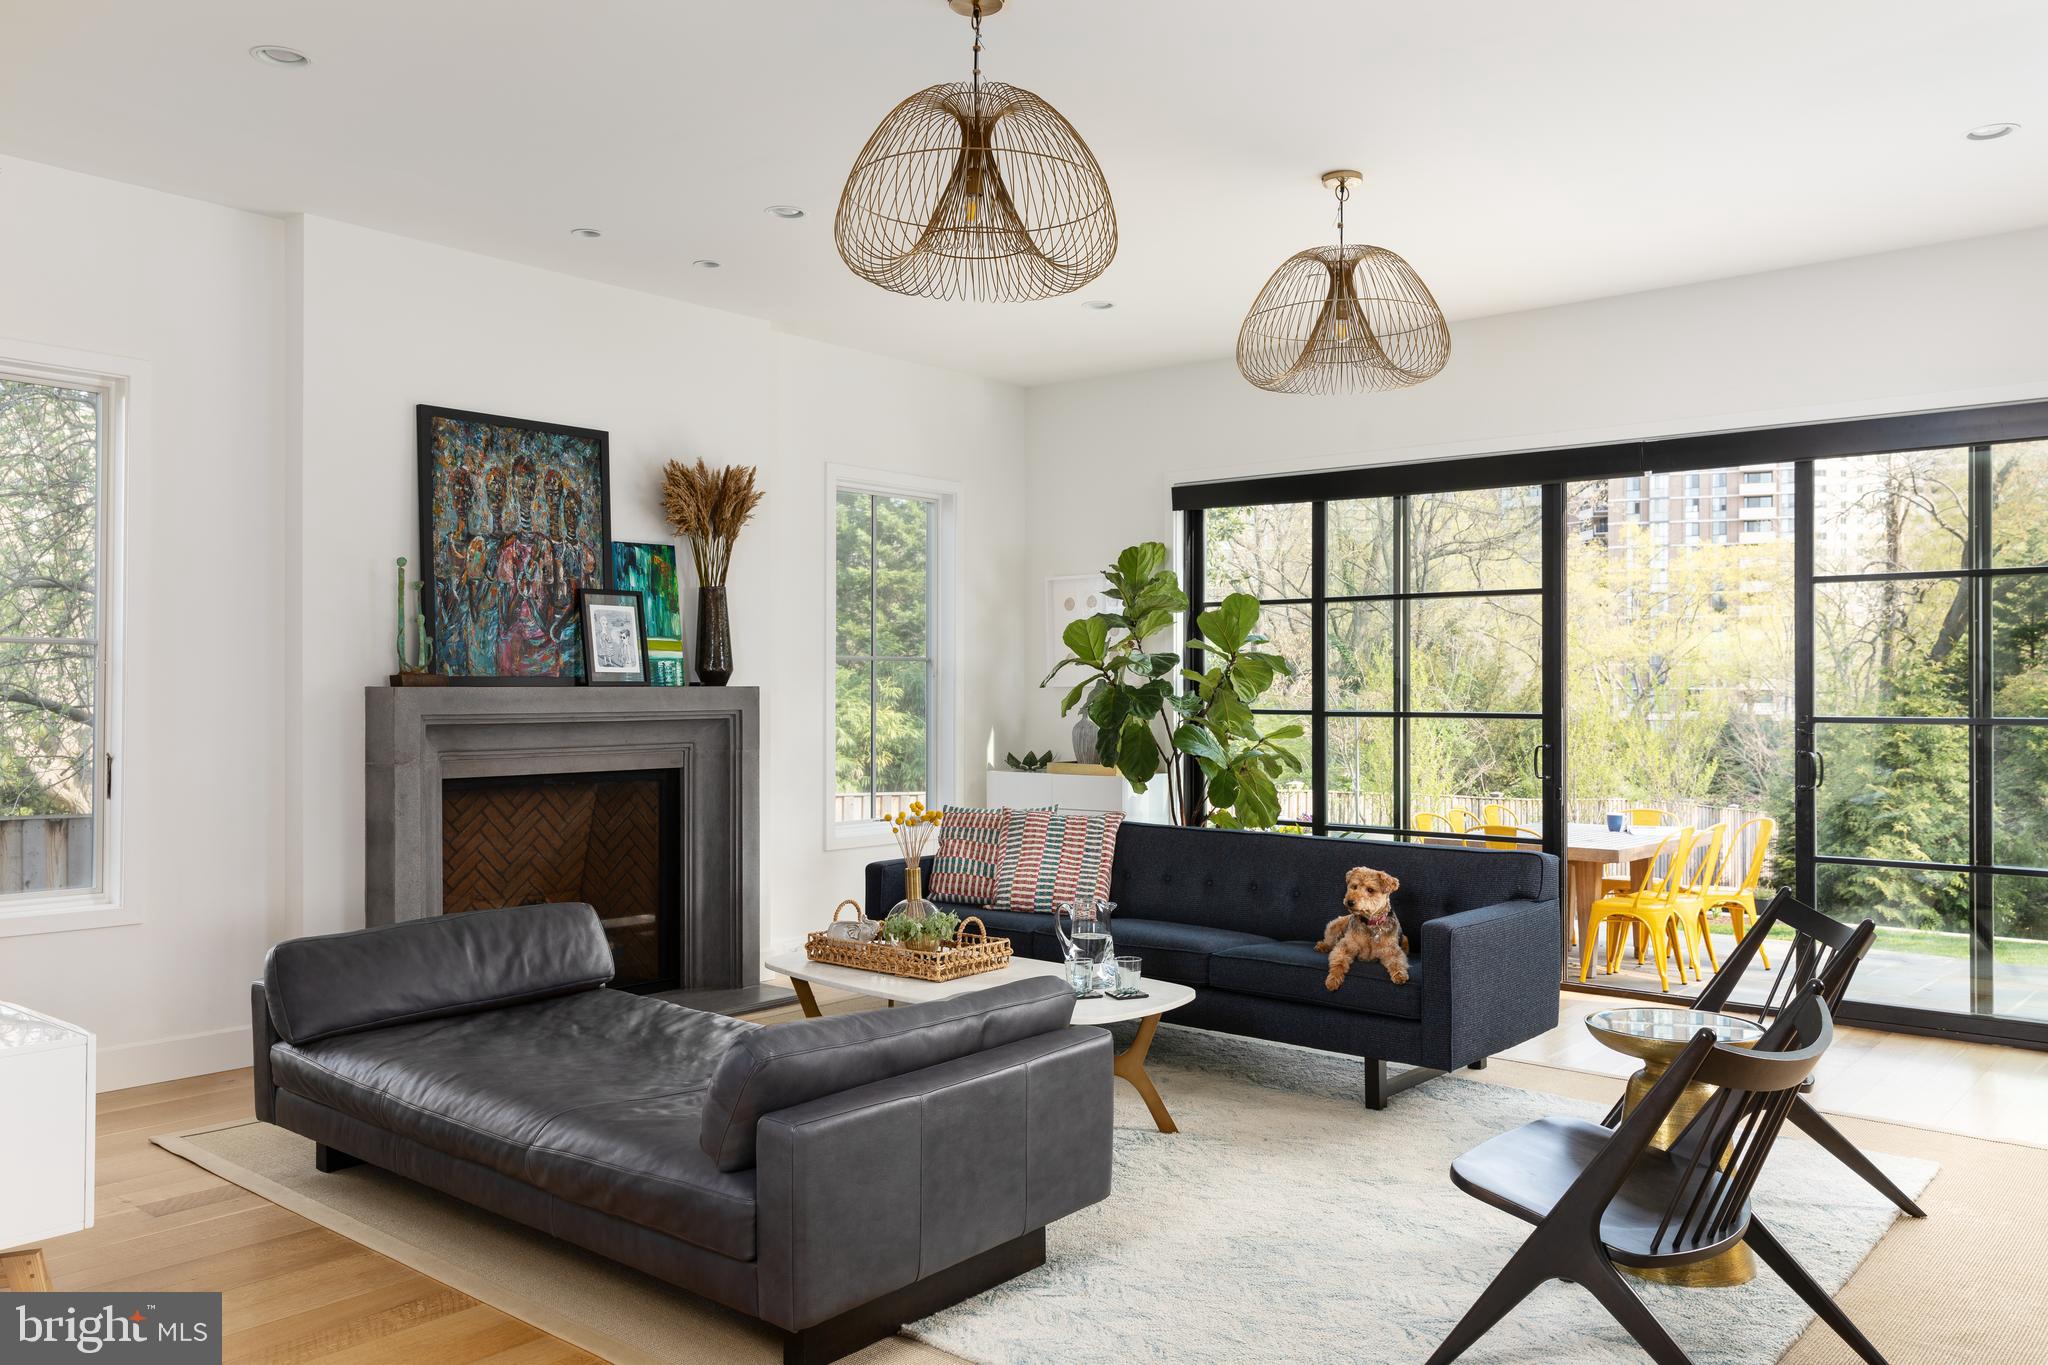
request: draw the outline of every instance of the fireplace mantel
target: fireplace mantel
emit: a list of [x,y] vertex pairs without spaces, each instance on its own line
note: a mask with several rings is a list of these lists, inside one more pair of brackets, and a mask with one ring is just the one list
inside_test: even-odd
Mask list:
[[402,687],[366,688],[366,917],[371,925],[440,914],[443,781],[450,779],[677,769],[681,779],[683,989],[700,990],[753,986],[759,979],[759,693],[755,688],[587,688],[566,686]]

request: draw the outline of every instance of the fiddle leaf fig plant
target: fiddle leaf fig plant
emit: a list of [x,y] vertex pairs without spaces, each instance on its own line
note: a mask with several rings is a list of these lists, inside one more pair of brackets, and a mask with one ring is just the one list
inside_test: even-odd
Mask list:
[[1257,629],[1262,605],[1250,595],[1235,593],[1197,617],[1195,645],[1202,651],[1204,669],[1184,668],[1176,651],[1148,648],[1189,605],[1162,543],[1149,542],[1125,549],[1106,571],[1109,598],[1122,608],[1072,622],[1062,636],[1069,653],[1040,683],[1045,687],[1064,670],[1077,666],[1087,673],[1061,700],[1063,717],[1079,703],[1097,728],[1100,762],[1116,768],[1139,793],[1164,772],[1176,821],[1185,817],[1178,755],[1191,759],[1204,776],[1207,822],[1226,828],[1269,828],[1279,820],[1278,783],[1302,765],[1284,742],[1301,738],[1304,728],[1292,723],[1262,731],[1251,706],[1293,667]]

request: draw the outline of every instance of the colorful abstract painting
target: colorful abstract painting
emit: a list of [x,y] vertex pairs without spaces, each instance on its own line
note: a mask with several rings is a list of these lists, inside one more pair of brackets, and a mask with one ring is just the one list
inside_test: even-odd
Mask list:
[[466,681],[574,681],[583,669],[577,591],[605,588],[609,557],[608,440],[605,432],[422,406],[418,410],[422,546],[427,570],[425,615],[435,642],[434,671]]
[[612,546],[612,586],[615,590],[640,592],[643,598],[647,652],[654,686],[681,686],[687,682],[676,552],[673,544],[614,542]]

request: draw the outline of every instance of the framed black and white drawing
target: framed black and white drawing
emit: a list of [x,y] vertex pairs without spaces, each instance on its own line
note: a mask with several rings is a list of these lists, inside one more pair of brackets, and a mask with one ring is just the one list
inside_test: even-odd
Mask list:
[[586,590],[579,595],[584,650],[584,682],[591,685],[646,685],[649,680],[641,593],[628,591]]

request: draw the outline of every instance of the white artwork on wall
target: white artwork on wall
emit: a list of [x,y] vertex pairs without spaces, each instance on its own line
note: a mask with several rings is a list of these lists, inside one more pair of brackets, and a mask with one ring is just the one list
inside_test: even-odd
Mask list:
[[1112,609],[1115,604],[1106,596],[1109,586],[1107,578],[1099,573],[1052,577],[1047,582],[1046,604],[1047,652],[1045,667],[1049,669],[1069,654],[1062,640],[1067,624]]

